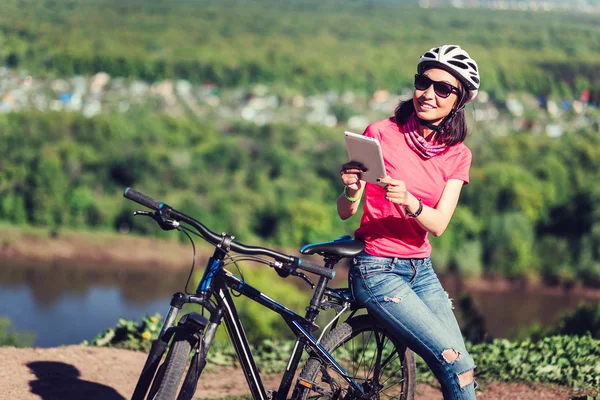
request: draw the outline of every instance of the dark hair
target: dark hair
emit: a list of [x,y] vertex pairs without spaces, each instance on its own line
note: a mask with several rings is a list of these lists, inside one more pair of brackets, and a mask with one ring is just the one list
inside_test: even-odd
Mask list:
[[[458,100],[456,104],[456,108],[452,110],[450,115],[445,117],[441,124],[444,128],[439,135],[438,142],[444,143],[448,146],[453,146],[464,141],[468,132],[466,120],[464,113],[464,104],[466,96],[462,83],[459,83],[459,87]],[[395,121],[398,126],[404,124],[415,111],[412,96],[410,100],[400,101],[394,112]],[[448,117],[453,114],[453,116]]]

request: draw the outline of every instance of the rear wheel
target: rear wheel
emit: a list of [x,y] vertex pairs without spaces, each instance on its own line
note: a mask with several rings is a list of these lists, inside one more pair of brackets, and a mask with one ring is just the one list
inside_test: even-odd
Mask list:
[[309,358],[302,371],[294,395],[296,399],[320,398],[335,399],[374,399],[387,398],[403,400],[414,400],[416,381],[416,367],[413,353],[399,341],[393,338],[367,314],[350,319],[334,329],[323,338],[321,344],[363,390],[362,394],[349,384],[324,361],[316,357]]
[[177,334],[174,338],[165,360],[161,366],[152,385],[148,399],[155,400],[172,400],[176,399],[178,390],[189,360],[192,346],[189,340],[185,337],[180,337]]

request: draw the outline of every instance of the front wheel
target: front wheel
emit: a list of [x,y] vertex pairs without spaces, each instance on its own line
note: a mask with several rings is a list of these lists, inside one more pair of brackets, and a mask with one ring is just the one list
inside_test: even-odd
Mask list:
[[369,399],[392,398],[400,400],[414,400],[416,381],[416,367],[413,353],[398,340],[394,338],[369,315],[361,315],[348,320],[327,334],[323,339],[321,344],[362,389],[362,393],[349,384],[324,361],[314,356],[310,357],[302,371],[293,398],[304,400],[309,398],[346,399]]
[[192,343],[185,336],[181,337],[175,335],[166,358],[164,362],[159,369],[157,376],[154,381],[148,399],[155,400],[172,400],[176,399],[178,390],[189,360],[192,347]]

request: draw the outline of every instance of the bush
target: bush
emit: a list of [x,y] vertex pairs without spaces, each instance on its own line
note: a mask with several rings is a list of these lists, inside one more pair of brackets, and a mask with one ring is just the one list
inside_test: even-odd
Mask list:
[[144,317],[140,323],[131,320],[119,319],[115,328],[110,328],[101,333],[90,341],[84,341],[81,345],[104,347],[112,347],[149,352],[153,340],[157,338],[162,326],[162,318],[159,313],[154,315]]
[[491,344],[482,344],[467,346],[478,367],[476,377],[486,379],[495,380],[549,383],[564,385],[571,387],[600,389],[600,341],[589,336],[574,336],[560,335],[547,337],[540,340],[527,339],[523,341],[494,340]]
[[574,311],[565,313],[558,317],[556,321],[550,326],[545,328],[536,323],[523,331],[520,335],[530,337],[536,341],[546,336],[557,335],[567,335],[582,336],[589,335],[596,339],[600,339],[600,303],[592,304],[580,303]]
[[7,318],[0,318],[0,347],[6,347],[10,346],[15,347],[29,347],[33,346],[35,339],[35,334],[28,332],[24,332],[18,333],[13,330],[11,321]]
[[[527,339],[522,341],[511,341],[504,339],[497,339],[490,343],[485,343],[474,345],[468,342],[467,349],[474,359],[476,364],[475,377],[478,381],[496,381],[542,383],[564,385],[572,388],[600,390],[600,341],[589,336],[577,337],[563,335],[547,337],[540,340]],[[418,378],[420,382],[434,383],[435,379],[432,373],[424,361],[417,357]]]

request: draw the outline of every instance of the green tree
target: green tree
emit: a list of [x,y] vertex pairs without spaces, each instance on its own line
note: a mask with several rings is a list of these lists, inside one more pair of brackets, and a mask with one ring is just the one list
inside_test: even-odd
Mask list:
[[30,175],[30,186],[27,193],[26,202],[30,221],[35,225],[54,227],[60,226],[66,222],[66,210],[65,203],[68,184],[66,177],[62,168],[62,164],[60,159],[53,149],[46,148],[41,151],[40,157],[34,161]]
[[500,276],[506,276],[510,278],[523,278],[531,273],[530,269],[533,259],[533,252],[534,232],[533,225],[524,213],[520,213],[513,212],[495,214],[491,219],[489,229],[485,237],[485,264],[488,268],[488,271],[496,274]]

